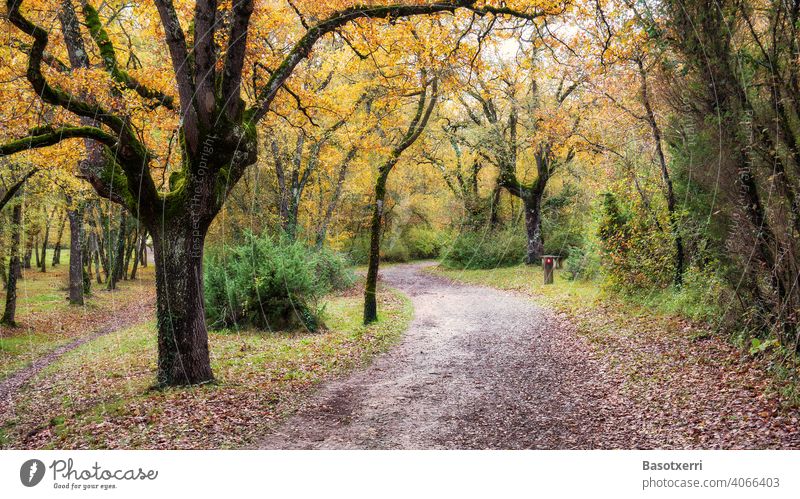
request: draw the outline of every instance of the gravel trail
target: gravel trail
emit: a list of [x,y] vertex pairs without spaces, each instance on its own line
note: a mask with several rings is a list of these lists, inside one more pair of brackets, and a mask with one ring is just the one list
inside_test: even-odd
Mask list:
[[307,403],[261,443],[262,448],[386,449],[475,448],[483,449],[618,448],[652,447],[635,417],[636,410],[618,393],[622,382],[607,365],[596,357],[565,319],[519,295],[482,287],[459,284],[423,272],[424,263],[388,267],[380,274],[385,283],[410,295],[416,315],[401,342],[365,369],[324,385]]

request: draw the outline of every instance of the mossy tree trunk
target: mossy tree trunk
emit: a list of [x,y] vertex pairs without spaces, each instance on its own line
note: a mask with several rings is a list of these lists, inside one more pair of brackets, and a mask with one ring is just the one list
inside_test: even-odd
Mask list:
[[365,287],[363,320],[366,325],[377,320],[377,299],[376,294],[380,257],[381,228],[383,219],[386,188],[389,174],[400,159],[401,154],[417,140],[427,125],[438,98],[438,81],[435,77],[428,82],[425,71],[421,74],[423,85],[420,92],[415,114],[405,134],[391,152],[389,157],[378,169],[378,175],[375,188],[375,202],[371,221],[370,246],[367,277]]
[[529,265],[538,263],[544,253],[544,243],[542,233],[542,219],[541,215],[542,195],[535,192],[530,192],[522,197],[524,209],[526,232],[526,254],[525,263]]
[[316,238],[316,248],[321,249],[325,244],[328,227],[341,197],[342,189],[346,179],[349,166],[357,154],[358,150],[354,145],[349,150],[340,163],[338,169],[336,186],[326,208],[317,231]]
[[[154,241],[157,272],[157,301],[159,332],[159,384],[172,385],[199,383],[213,379],[209,362],[202,293],[202,245],[207,229],[247,167],[257,162],[256,125],[270,110],[273,101],[298,66],[310,56],[315,43],[324,36],[360,19],[393,19],[466,9],[480,16],[504,14],[531,20],[547,15],[485,5],[472,1],[428,4],[357,6],[344,8],[311,24],[270,74],[265,84],[254,92],[253,106],[246,108],[241,93],[247,41],[254,1],[238,1],[226,7],[213,2],[196,2],[190,46],[172,0],[155,0],[177,88],[178,101],[137,81],[119,62],[112,42],[99,15],[89,3],[82,3],[84,23],[78,23],[72,2],[64,0],[59,15],[72,69],[90,67],[81,27],[86,26],[110,78],[149,105],[168,109],[180,121],[181,167],[167,190],[158,187],[149,169],[157,158],[140,139],[140,131],[133,128],[131,117],[115,109],[108,109],[85,91],[72,92],[51,84],[41,67],[46,58],[50,30],[31,21],[22,10],[23,0],[8,0],[6,18],[18,31],[31,38],[26,77],[35,96],[48,105],[57,106],[81,119],[81,126],[65,126],[33,129],[28,136],[0,145],[0,156],[56,144],[67,138],[85,138],[102,151],[102,161],[79,164],[80,175],[100,195],[126,208],[146,226]],[[217,31],[222,25],[228,28],[226,50],[219,50]],[[411,126],[417,129],[419,118]]]
[[96,233],[92,232],[89,243],[91,250],[94,260],[96,279],[97,284],[102,284],[102,272],[100,250],[100,245],[98,242],[98,237]]
[[12,229],[9,270],[6,288],[6,300],[4,312],[0,324],[11,326],[16,326],[15,320],[17,296],[17,281],[20,270],[20,238],[22,218],[22,204],[21,202],[14,205],[12,213]]
[[140,263],[143,268],[148,266],[147,244],[147,240],[148,234],[146,230],[142,230],[140,246],[138,251],[138,255]]
[[136,232],[135,238],[133,237],[129,247],[129,253],[127,259],[129,262],[132,258],[132,267],[130,273],[130,279],[135,281],[136,277],[140,259],[139,258],[139,247],[140,233],[143,231],[140,227]]
[[[537,178],[529,184],[524,184],[519,181],[510,167],[502,171],[499,182],[508,192],[522,201],[524,213],[526,236],[526,252],[525,263],[531,265],[539,262],[544,252],[544,238],[542,232],[542,205],[547,184],[554,170],[555,161],[551,154],[551,148],[547,145],[541,145],[534,154],[537,170]],[[569,153],[566,162],[571,161],[573,153]]]
[[66,214],[60,217],[59,227],[56,241],[54,247],[53,257],[51,262],[51,266],[56,266],[61,264],[60,258],[62,247],[63,236],[66,224],[67,218]]
[[368,261],[368,268],[365,289],[364,316],[364,323],[367,324],[377,320],[377,298],[376,294],[380,257],[380,244],[382,223],[387,181],[391,168],[382,168],[377,179],[375,189],[375,202],[373,206],[373,210],[370,228],[370,245]]
[[116,289],[117,282],[123,277],[123,272],[125,243],[127,235],[127,213],[123,212],[121,215],[120,220],[116,234],[116,247],[112,248],[111,245],[113,239],[109,236],[109,274],[107,282],[107,289],[110,290]]
[[[523,206],[526,236],[526,251],[525,262],[530,265],[539,262],[544,252],[544,240],[542,228],[542,207],[547,184],[559,166],[567,164],[573,160],[575,155],[574,148],[570,147],[564,155],[557,155],[554,151],[558,144],[555,140],[539,144],[533,148],[533,156],[536,163],[537,177],[531,181],[524,181],[518,174],[519,149],[525,146],[526,141],[518,139],[518,125],[521,96],[514,95],[513,89],[509,88],[510,110],[506,121],[498,114],[498,107],[487,88],[483,86],[466,92],[479,103],[479,110],[471,113],[472,120],[479,124],[485,122],[490,125],[496,141],[489,149],[491,161],[499,170],[498,185],[512,195],[512,211],[514,211],[513,197],[519,198]],[[575,90],[580,84],[576,82],[567,86],[560,86],[555,96],[557,106],[561,105]],[[534,78],[526,98],[530,107],[539,108],[539,87]],[[563,143],[575,132],[576,122],[570,134],[559,138]],[[499,192],[496,191],[494,208],[499,200]],[[491,218],[496,221],[496,211],[493,210]]]
[[47,259],[46,258],[47,254],[46,253],[49,242],[50,231],[52,226],[52,223],[55,217],[56,209],[55,206],[48,217],[46,210],[44,212],[46,218],[44,231],[42,241],[41,253],[41,257],[37,259],[37,263],[41,271],[42,272],[46,272]]
[[648,85],[648,75],[642,58],[637,58],[636,62],[639,70],[641,99],[646,112],[645,119],[650,127],[653,138],[656,155],[658,159],[664,186],[664,194],[667,206],[670,228],[672,235],[674,247],[674,275],[673,282],[676,287],[682,286],[685,262],[683,239],[680,229],[673,183],[662,146],[662,133],[652,106]]
[[36,240],[37,236],[32,230],[26,238],[25,251],[23,259],[22,268],[27,270],[32,268],[31,262],[33,257],[33,251],[36,247]]
[[155,257],[157,300],[158,348],[158,382],[163,385],[197,384],[214,380],[209,357],[208,335],[205,320],[203,281],[203,245],[207,228],[199,227],[192,229],[190,224],[171,224],[151,227]]

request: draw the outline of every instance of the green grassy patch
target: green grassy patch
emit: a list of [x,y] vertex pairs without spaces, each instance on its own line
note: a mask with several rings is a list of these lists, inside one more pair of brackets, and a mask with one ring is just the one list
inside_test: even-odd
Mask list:
[[317,333],[303,331],[275,332],[229,330],[209,333],[212,363],[217,383],[196,387],[155,390],[150,387],[155,380],[156,336],[154,324],[141,325],[98,338],[70,352],[46,369],[15,398],[12,414],[0,423],[5,429],[3,448],[231,448],[255,443],[274,424],[290,413],[310,390],[324,380],[365,364],[399,339],[413,315],[410,300],[397,292],[386,290],[380,294],[381,311],[378,322],[367,327],[361,324],[361,295],[331,296],[325,302],[325,329]]
[[625,314],[639,316],[644,314],[668,317],[680,317],[698,321],[712,321],[719,313],[719,308],[711,303],[706,290],[700,291],[697,286],[686,286],[680,291],[671,288],[624,295],[605,288],[601,281],[570,280],[562,270],[556,268],[553,285],[543,285],[543,269],[539,266],[519,265],[517,266],[483,270],[449,270],[442,267],[430,267],[428,271],[445,276],[458,281],[488,286],[499,289],[518,291],[530,296],[540,303],[565,312],[587,309],[600,304],[611,304]]
[[441,267],[429,267],[425,270],[462,282],[482,285],[504,290],[518,291],[532,297],[541,303],[565,311],[589,305],[608,298],[608,293],[596,283],[591,281],[575,281],[566,279],[560,270],[555,270],[554,285],[543,285],[543,269],[539,266],[520,265],[516,266],[476,270],[452,270]]
[[[90,334],[107,322],[110,317],[137,300],[145,300],[154,293],[153,286],[154,273],[152,266],[141,270],[136,280],[119,282],[117,290],[110,292],[101,285],[93,288],[93,293],[85,297],[85,304],[81,306],[70,305],[67,300],[67,264],[62,264],[43,273],[35,269],[26,270],[24,279],[20,280],[18,287],[17,328],[0,326],[0,380],[25,367],[33,361],[60,346],[76,339]],[[0,303],[4,303],[4,293],[0,293]],[[65,257],[62,251],[62,263]],[[144,321],[150,317],[141,317]]]

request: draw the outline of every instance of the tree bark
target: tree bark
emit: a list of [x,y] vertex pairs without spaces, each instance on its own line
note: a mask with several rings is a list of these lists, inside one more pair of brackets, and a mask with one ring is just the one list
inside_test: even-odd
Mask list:
[[93,265],[92,254],[90,247],[90,240],[87,238],[84,239],[84,244],[82,244],[83,261],[83,265],[87,276],[89,281],[91,281],[94,275]]
[[[544,252],[544,243],[543,239],[541,209],[546,187],[554,169],[553,160],[550,156],[550,150],[548,146],[542,146],[534,155],[536,161],[538,177],[530,184],[526,185],[522,184],[517,180],[516,175],[509,166],[501,174],[499,182],[514,197],[520,198],[522,202],[525,220],[526,234],[526,252],[525,263],[531,265],[539,262]],[[567,162],[572,159],[568,156]]]
[[285,233],[291,241],[295,241],[297,238],[300,195],[299,189],[293,188],[290,195],[288,217],[286,222]]
[[324,214],[317,232],[316,241],[316,246],[319,250],[324,246],[327,235],[327,230],[342,193],[342,188],[346,179],[349,165],[354,158],[357,152],[357,147],[351,147],[347,154],[339,166],[336,186]]
[[22,207],[21,203],[17,203],[14,207],[12,213],[12,231],[10,255],[9,271],[6,290],[6,302],[3,316],[0,320],[0,324],[12,327],[16,325],[15,319],[17,295],[16,291],[17,279],[20,272],[20,237],[22,218]]
[[111,250],[109,254],[113,255],[113,259],[109,266],[110,274],[107,284],[107,289],[111,290],[116,289],[117,282],[122,279],[124,272],[124,257],[125,245],[127,234],[127,213],[123,211],[120,218],[119,228],[117,232],[117,244],[115,249]]
[[368,262],[368,269],[365,288],[364,323],[367,324],[377,321],[377,305],[376,294],[380,255],[380,244],[381,230],[386,190],[386,183],[390,169],[380,171],[376,184],[375,191],[375,202],[373,206],[373,211],[370,230],[370,246]]
[[99,249],[100,247],[97,234],[93,232],[91,235],[90,246],[91,244],[91,253],[94,258],[95,269],[96,275],[96,281],[98,284],[102,284],[102,273],[100,251]]
[[63,215],[60,220],[59,229],[57,239],[54,248],[53,258],[51,264],[53,266],[60,265],[60,257],[62,246],[63,235],[66,223],[67,217]]
[[[0,280],[2,280],[2,288],[5,289],[7,284],[7,269],[5,260],[5,256],[0,256]],[[0,238],[3,238],[2,227],[0,227]],[[0,217],[0,221],[5,222],[5,220]]]
[[542,191],[534,191],[522,198],[524,209],[527,240],[525,263],[529,265],[539,263],[544,252],[544,244],[542,236],[541,217]]
[[[37,259],[41,272],[46,272],[46,261],[47,263],[46,254],[47,248],[49,241],[49,235],[52,224],[52,220],[55,215],[56,208],[53,208],[52,212],[47,218],[45,224],[45,228],[43,236],[41,251],[41,258]],[[45,210],[46,217],[47,215]]]
[[684,252],[683,243],[676,211],[676,202],[673,184],[662,147],[662,134],[650,101],[646,71],[642,59],[640,58],[636,60],[639,70],[641,81],[641,94],[646,113],[646,119],[650,126],[665,188],[664,194],[666,199],[670,226],[673,238],[675,249],[674,259],[675,263],[674,283],[677,288],[682,285],[684,269]]
[[139,229],[136,234],[136,235],[132,240],[131,245],[129,251],[129,260],[132,256],[133,263],[132,268],[130,274],[130,279],[135,281],[139,263],[139,241],[140,239],[139,234],[143,229]]
[[125,245],[124,256],[124,260],[122,276],[125,281],[129,278],[129,272],[131,260],[133,256],[138,245],[138,229],[129,235]]
[[207,229],[201,227],[192,230],[191,224],[171,224],[161,227],[148,227],[153,239],[156,267],[158,342],[158,382],[162,385],[179,385],[203,383],[213,380],[210,362],[205,315],[203,281],[203,245]]
[[140,262],[142,267],[144,268],[148,266],[147,245],[147,230],[142,231],[139,253]]
[[500,221],[499,210],[501,198],[501,187],[499,183],[494,186],[492,194],[490,198],[489,219],[489,223],[490,229],[495,229],[500,226]]
[[[39,237],[40,236],[36,235],[33,240],[32,252],[35,259],[35,267],[39,269],[41,265],[40,261],[39,246]],[[30,263],[28,268],[31,268]]]
[[82,237],[83,214],[81,208],[75,208],[68,211],[68,216],[70,228],[70,247],[69,270],[69,303],[73,305],[84,305],[84,295],[83,272]]
[[111,231],[110,218],[107,216],[108,224],[103,224],[103,218],[99,212],[99,208],[95,218],[97,218],[95,232],[97,247],[96,245],[97,254],[100,260],[102,270],[106,280],[110,278],[111,272],[109,258],[110,251]]
[[[368,324],[377,320],[377,306],[376,293],[380,256],[380,240],[387,180],[390,173],[399,160],[403,152],[417,140],[427,125],[438,98],[438,81],[435,77],[430,83],[426,81],[426,73],[422,71],[423,87],[420,93],[415,114],[405,134],[393,149],[389,157],[378,169],[378,176],[375,189],[375,201],[371,224],[370,247],[367,280],[365,288],[364,311],[364,323]],[[430,99],[426,98],[430,89]]]

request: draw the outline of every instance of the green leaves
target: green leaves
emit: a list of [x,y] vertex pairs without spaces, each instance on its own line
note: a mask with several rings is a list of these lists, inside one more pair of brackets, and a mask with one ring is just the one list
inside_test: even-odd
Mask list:
[[751,345],[749,351],[750,355],[756,355],[764,352],[771,348],[780,346],[780,342],[774,338],[765,340],[761,340],[757,338],[753,338],[751,341]]

